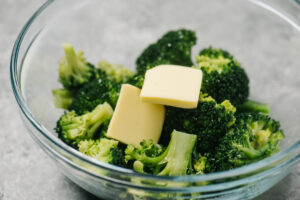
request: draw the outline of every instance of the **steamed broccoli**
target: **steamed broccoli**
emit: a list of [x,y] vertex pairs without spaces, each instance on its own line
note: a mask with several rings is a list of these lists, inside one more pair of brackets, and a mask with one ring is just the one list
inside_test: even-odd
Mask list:
[[194,153],[193,159],[192,161],[194,170],[196,174],[204,174],[205,172],[207,160],[207,157],[203,156],[200,154]]
[[52,93],[54,98],[54,103],[57,108],[59,108],[68,109],[71,104],[72,104],[73,98],[75,94],[75,92],[71,90],[65,89],[55,89],[51,91],[53,92]]
[[172,107],[167,107],[164,125],[163,132],[161,136],[160,143],[164,144],[168,143],[170,137],[168,133],[173,129],[180,131],[186,132],[190,132],[197,135],[197,149],[198,153],[203,153],[211,151],[218,143],[218,139],[224,136],[228,129],[234,124],[235,120],[234,114],[237,109],[227,100],[219,104],[211,97],[204,94],[200,94],[198,105],[196,109],[183,109]]
[[102,60],[98,63],[99,73],[104,75],[105,76],[109,79],[113,81],[115,81],[119,83],[125,83],[134,76],[135,72],[132,71],[126,68],[121,65],[117,64],[111,64],[105,60]]
[[65,52],[65,57],[61,59],[60,63],[59,72],[59,81],[64,87],[69,89],[72,88],[77,88],[93,79],[93,78],[97,76],[96,68],[87,62],[83,55],[83,54],[82,50],[76,53],[74,50],[72,45],[68,43],[63,43],[63,47]]
[[112,139],[100,138],[102,139],[94,140],[91,139],[87,140],[83,140],[79,142],[78,147],[78,148],[80,152],[100,161],[123,167],[126,167],[124,153],[121,148],[118,147],[119,143],[118,141]]
[[89,82],[84,85],[79,89],[74,98],[72,103],[69,108],[69,110],[73,110],[78,114],[83,114],[92,110],[99,104],[101,104],[105,102],[107,102],[114,108],[116,105],[119,95],[121,85],[111,80],[104,78],[100,78]]
[[259,112],[267,114],[269,114],[269,106],[267,104],[263,104],[252,100],[248,100],[242,104],[237,106],[237,112]]
[[78,115],[73,111],[69,112],[65,112],[57,122],[56,131],[61,139],[66,143],[74,147],[77,147],[77,144],[82,140],[89,139],[93,138],[100,125],[107,121],[111,119],[113,112],[113,110],[109,104],[105,102],[104,104],[100,104],[92,111],[82,115]]
[[128,80],[128,83],[135,86],[139,88],[142,88],[144,81],[144,75],[137,74],[135,75]]
[[181,30],[171,31],[167,32],[164,36],[155,43],[148,46],[142,53],[138,58],[136,62],[138,74],[144,75],[147,69],[154,67],[161,64],[174,64],[186,66],[192,66],[193,64],[191,58],[191,49],[196,43],[196,36],[195,32],[190,30],[180,29]]
[[143,146],[139,148],[135,148],[134,146],[130,145],[126,148],[125,153],[125,160],[136,160],[133,166],[135,171],[143,172],[145,167],[151,170],[151,173],[158,175],[173,176],[186,175],[190,173],[192,169],[191,161],[193,150],[198,136],[192,134],[188,134],[174,130],[171,135],[171,139],[167,148],[161,154],[157,156],[157,153],[153,153],[153,147],[149,148],[151,149],[150,154],[145,151]]
[[230,169],[255,162],[265,158],[279,151],[279,143],[284,137],[283,131],[280,128],[280,123],[272,119],[268,116],[264,114],[258,113],[242,113],[237,116],[237,120],[234,126],[228,131],[224,137],[220,139],[220,143],[215,150],[215,152],[210,154],[208,159],[208,163],[206,168],[207,172],[221,171]]
[[203,73],[203,79],[201,89],[202,93],[207,93],[215,99],[219,103],[225,100],[229,100],[235,106],[243,103],[247,98],[249,94],[249,80],[247,75],[243,68],[241,67],[239,62],[234,59],[227,51],[220,49],[216,49],[209,47],[211,48],[203,49],[196,58],[198,64],[197,68],[201,69]]

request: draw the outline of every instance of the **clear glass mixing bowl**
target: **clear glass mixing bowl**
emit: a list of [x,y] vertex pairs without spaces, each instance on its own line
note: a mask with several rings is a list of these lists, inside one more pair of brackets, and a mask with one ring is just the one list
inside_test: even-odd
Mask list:
[[[299,2],[292,0],[281,1],[277,0],[222,0],[176,0],[168,1],[150,0],[113,0],[107,1],[101,0],[81,1],[68,0],[64,1],[47,1],[27,22],[16,41],[11,58],[11,79],[13,91],[19,106],[21,115],[32,137],[70,179],[88,191],[104,199],[249,199],[261,194],[288,174],[299,159],[300,149],[299,133],[300,129],[299,119],[300,103],[300,72],[299,68],[300,58],[299,13]],[[58,61],[63,55],[61,42],[71,42],[76,48],[84,51],[88,60],[94,63],[102,59],[121,64],[133,69],[135,60],[143,48],[167,31],[180,28],[187,28],[197,31],[198,43],[193,51],[194,55],[201,49],[210,45],[227,49],[235,55],[245,68],[251,79],[251,98],[271,105],[271,116],[281,121],[286,137],[282,144],[282,151],[271,157],[256,163],[230,171],[203,175],[163,177],[141,174],[94,160],[81,154],[59,140],[53,130],[56,121],[63,111],[54,107],[50,90],[61,87],[58,82]]]

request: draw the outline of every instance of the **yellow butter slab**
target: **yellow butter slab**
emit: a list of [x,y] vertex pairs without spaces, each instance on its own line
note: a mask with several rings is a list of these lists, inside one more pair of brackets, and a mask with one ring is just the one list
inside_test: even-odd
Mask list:
[[145,102],[165,105],[177,107],[182,108],[195,108],[197,107],[200,91],[202,80],[202,71],[194,68],[175,65],[159,65],[147,71],[145,75],[144,85],[143,85],[140,97]]
[[132,144],[139,147],[140,142],[144,140],[148,140],[152,139],[155,144],[158,143],[161,133],[165,115],[165,110],[164,106],[160,105],[143,102],[140,98],[140,89],[131,85],[127,84],[123,84],[121,88],[120,94],[113,116],[109,125],[107,133],[107,137],[113,138],[122,142],[126,144]]

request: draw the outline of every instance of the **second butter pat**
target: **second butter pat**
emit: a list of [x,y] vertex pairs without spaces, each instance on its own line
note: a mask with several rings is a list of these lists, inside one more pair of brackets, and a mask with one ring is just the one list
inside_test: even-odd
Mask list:
[[120,141],[126,144],[132,144],[139,147],[140,142],[144,140],[152,140],[154,144],[158,143],[162,129],[163,124],[165,115],[165,110],[164,106],[155,104],[147,103],[141,101],[140,96],[140,89],[131,85],[127,84],[123,84],[121,88],[120,95],[112,118],[109,125],[107,133],[107,137],[109,137]]
[[140,97],[145,102],[165,105],[177,107],[182,108],[195,108],[197,107],[200,91],[202,80],[202,71],[194,68],[175,65],[160,65],[147,71],[145,75],[144,85],[143,86]]

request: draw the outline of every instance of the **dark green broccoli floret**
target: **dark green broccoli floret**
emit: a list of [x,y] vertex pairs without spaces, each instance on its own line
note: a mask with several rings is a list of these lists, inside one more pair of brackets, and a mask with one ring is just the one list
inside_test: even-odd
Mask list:
[[208,163],[206,168],[207,172],[221,171],[226,170],[256,162],[269,156],[279,151],[280,147],[279,146],[280,141],[284,138],[283,130],[280,130],[280,123],[272,119],[268,116],[264,114],[258,113],[242,113],[237,116],[237,120],[234,126],[228,131],[224,137],[220,139],[220,143],[215,150],[215,152],[208,155]]
[[100,73],[101,73],[109,79],[116,82],[121,83],[125,83],[135,75],[135,72],[132,71],[126,68],[121,65],[117,64],[112,64],[106,61],[107,60],[103,60],[98,63],[99,74]]
[[237,111],[238,113],[245,112],[259,112],[267,114],[269,114],[269,106],[267,104],[263,104],[252,100],[248,100],[242,104],[237,106]]
[[142,53],[138,58],[136,62],[138,74],[144,75],[147,69],[148,69],[161,64],[174,64],[186,66],[192,66],[193,64],[191,58],[191,49],[196,43],[196,36],[195,32],[190,30],[180,29],[181,30],[171,31],[167,32],[164,36],[155,43],[148,46]]
[[234,114],[236,110],[234,106],[227,100],[219,104],[211,97],[205,94],[201,94],[199,100],[198,105],[196,109],[183,109],[172,107],[167,107],[163,131],[161,136],[160,143],[167,144],[170,138],[168,133],[173,129],[180,131],[186,132],[190,132],[197,135],[197,149],[198,153],[204,153],[213,150],[218,143],[218,139],[224,136],[228,129],[234,124],[235,120]]
[[96,68],[87,62],[83,55],[83,54],[82,50],[76,53],[74,50],[72,45],[67,43],[63,43],[63,47],[65,52],[65,57],[61,59],[60,63],[59,72],[59,81],[64,87],[69,89],[72,88],[77,88],[93,79],[93,78],[97,76]]
[[135,75],[128,80],[128,83],[135,86],[139,88],[142,88],[144,81],[144,75],[140,75],[139,74]]
[[78,114],[82,114],[86,112],[88,112],[94,109],[98,104],[103,104],[101,103],[107,102],[114,108],[116,105],[119,96],[120,88],[121,85],[115,82],[105,78],[100,78],[89,82],[84,85],[80,88],[76,94],[70,107],[69,106],[69,110],[73,110]]
[[125,160],[135,160],[133,166],[134,170],[139,172],[143,172],[145,168],[152,169],[151,173],[158,175],[173,176],[185,175],[189,174],[192,167],[191,164],[191,160],[194,147],[197,140],[197,136],[192,134],[188,134],[180,132],[174,130],[171,135],[171,139],[166,150],[157,156],[157,152],[153,153],[153,146],[150,147],[150,154],[143,150],[146,147],[142,146],[142,150],[131,145],[129,145],[125,151]]
[[78,147],[79,151],[84,154],[89,156],[100,161],[101,161],[115,165],[122,167],[126,167],[124,152],[118,146],[119,142],[115,140],[103,138],[96,140],[84,140],[79,142]]
[[99,105],[92,111],[82,115],[78,115],[73,111],[63,114],[57,122],[56,131],[61,139],[66,143],[74,147],[77,147],[77,144],[82,140],[89,139],[93,138],[100,125],[107,121],[111,119],[113,112],[113,110],[109,104],[105,102],[105,103]]
[[54,98],[54,103],[57,108],[59,108],[68,109],[71,104],[73,100],[74,94],[75,96],[75,91],[66,89],[55,89],[51,91]]
[[227,51],[220,49],[216,49],[209,47],[211,48],[203,49],[196,58],[198,64],[197,68],[201,69],[203,73],[203,79],[201,89],[202,93],[207,93],[215,99],[219,103],[225,100],[229,100],[235,106],[243,103],[247,98],[249,94],[249,80],[247,75],[243,68],[241,67],[239,62],[234,59]]

